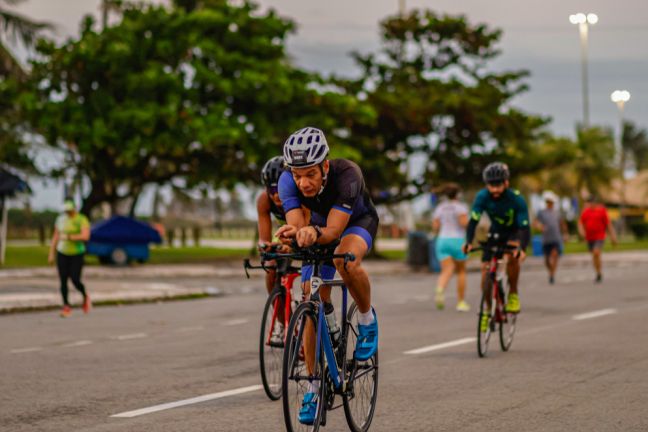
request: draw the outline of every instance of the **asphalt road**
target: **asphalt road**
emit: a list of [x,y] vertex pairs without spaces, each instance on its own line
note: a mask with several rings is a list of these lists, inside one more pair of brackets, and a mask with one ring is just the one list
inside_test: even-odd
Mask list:
[[[608,268],[604,283],[596,286],[584,269],[564,269],[555,286],[548,285],[543,271],[534,270],[523,273],[521,296],[523,311],[518,320],[518,332],[510,352],[504,353],[492,342],[488,358],[478,359],[474,341],[477,319],[475,311],[463,314],[454,311],[454,281],[449,292],[448,310],[436,311],[431,297],[436,276],[426,274],[373,277],[374,303],[379,314],[381,363],[378,405],[371,431],[483,431],[488,429],[531,431],[647,431],[648,423],[648,271],[645,265]],[[51,311],[0,316],[0,431],[283,431],[281,404],[269,401],[259,386],[257,351],[258,329],[264,297],[262,288],[235,290],[237,283],[248,286],[251,281],[231,279],[219,281],[228,294],[217,298],[180,302],[97,308],[85,317],[77,309],[70,319],[61,319]],[[113,415],[210,394],[213,399],[126,418]],[[326,430],[348,430],[342,410],[330,412]],[[477,303],[477,274],[469,275],[469,299],[474,308]],[[417,355],[404,352],[430,346],[428,351]],[[230,389],[241,392],[228,396]]]

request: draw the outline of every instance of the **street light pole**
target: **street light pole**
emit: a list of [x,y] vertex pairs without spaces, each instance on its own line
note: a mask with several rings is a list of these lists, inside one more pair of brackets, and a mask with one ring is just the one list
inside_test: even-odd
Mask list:
[[626,205],[626,196],[625,192],[626,188],[626,179],[625,175],[626,163],[626,152],[623,144],[624,130],[624,104],[630,100],[630,92],[626,90],[615,90],[611,95],[611,99],[617,106],[619,114],[619,130],[617,136],[617,143],[616,148],[618,157],[621,180],[620,201],[621,232],[625,231],[625,220],[623,215]]
[[598,21],[598,15],[591,13],[587,14],[581,13],[570,15],[569,19],[572,24],[578,24],[581,44],[581,66],[583,102],[583,127],[589,127],[589,102],[588,65],[588,41],[589,25],[595,25]]

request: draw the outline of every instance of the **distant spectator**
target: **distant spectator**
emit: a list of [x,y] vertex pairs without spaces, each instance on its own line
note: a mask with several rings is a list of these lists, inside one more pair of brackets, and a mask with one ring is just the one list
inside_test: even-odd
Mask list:
[[91,301],[81,280],[81,276],[86,248],[85,243],[90,239],[90,225],[87,217],[77,212],[74,202],[70,200],[65,200],[63,207],[64,211],[56,220],[48,260],[51,265],[56,261],[60,282],[60,287],[63,303],[63,308],[59,315],[64,318],[71,315],[71,308],[68,297],[68,279],[71,279],[75,287],[83,296],[83,313],[88,313],[91,307]]
[[566,240],[567,232],[567,225],[560,213],[560,209],[554,207],[559,200],[555,193],[546,190],[543,194],[543,198],[546,204],[546,208],[538,212],[534,223],[534,227],[542,232],[542,239],[543,251],[545,258],[545,264],[549,273],[549,283],[554,285],[555,279],[555,275],[560,255],[563,249],[563,240]]
[[589,250],[592,254],[594,267],[596,272],[596,277],[595,282],[599,283],[603,280],[602,272],[601,253],[606,237],[606,233],[609,233],[613,245],[617,245],[617,240],[616,233],[613,226],[610,222],[606,208],[601,204],[598,203],[595,196],[590,196],[587,200],[585,207],[580,217],[578,224],[579,233],[587,242]]
[[465,262],[467,257],[462,251],[465,235],[465,228],[468,223],[468,208],[466,204],[459,201],[458,197],[460,190],[457,184],[449,184],[444,189],[444,194],[447,198],[436,207],[433,216],[433,230],[438,233],[436,241],[436,251],[437,257],[441,264],[441,273],[438,280],[435,297],[437,309],[443,309],[445,305],[444,300],[444,291],[453,273],[457,273],[457,291],[458,295],[456,311],[466,312],[470,310],[470,306],[465,302],[466,270]]

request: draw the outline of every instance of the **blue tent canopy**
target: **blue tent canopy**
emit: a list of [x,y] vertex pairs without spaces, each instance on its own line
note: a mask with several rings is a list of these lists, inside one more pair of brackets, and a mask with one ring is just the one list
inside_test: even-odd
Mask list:
[[104,243],[144,244],[155,243],[159,245],[162,241],[160,234],[148,224],[126,217],[120,216],[116,216],[97,224],[91,229],[91,242]]

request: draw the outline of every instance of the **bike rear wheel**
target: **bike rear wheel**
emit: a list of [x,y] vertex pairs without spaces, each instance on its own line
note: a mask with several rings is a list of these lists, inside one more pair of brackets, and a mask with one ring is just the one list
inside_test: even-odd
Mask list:
[[343,395],[343,403],[346,420],[352,432],[364,432],[368,430],[371,424],[376,407],[378,386],[378,354],[366,361],[357,361],[354,356],[358,333],[357,328],[357,321],[358,311],[354,302],[349,309],[347,316],[347,321],[343,337],[346,344],[345,357],[345,368],[344,375],[347,385],[346,391]]
[[[504,306],[503,309],[502,318],[499,327],[500,344],[502,351],[508,351],[511,346],[513,341],[516,328],[517,314],[511,313],[507,313]],[[503,289],[500,289],[500,296],[504,305],[506,303],[504,300]]]
[[279,320],[280,312],[285,311],[285,296],[280,288],[275,288],[267,299],[264,309],[261,325],[260,336],[259,351],[260,369],[263,387],[267,396],[273,401],[281,398],[281,386],[284,346],[283,342],[279,344],[272,343],[270,339],[275,327],[284,323]]
[[[483,357],[487,355],[489,341],[493,330],[494,330],[493,324],[495,305],[495,301],[492,296],[493,281],[489,279],[487,283],[486,289],[483,293],[480,305],[480,310],[478,315],[477,332],[477,348],[479,357]],[[490,316],[486,330],[482,331],[481,325],[484,315]],[[487,300],[491,300],[491,307],[488,306]]]
[[[315,359],[313,371],[309,374],[304,354],[305,346],[305,332],[310,328],[312,340],[316,340],[314,332],[317,328],[317,312],[313,303],[306,302],[299,305],[292,316],[287,333],[286,344],[283,359],[282,382],[282,401],[285,424],[288,432],[314,432],[318,430],[322,419],[325,402],[325,387],[323,378],[324,368],[324,356],[321,352],[319,359]],[[298,418],[304,396],[308,391],[310,381],[318,381],[320,385],[315,420],[313,425],[307,425],[300,423]]]

